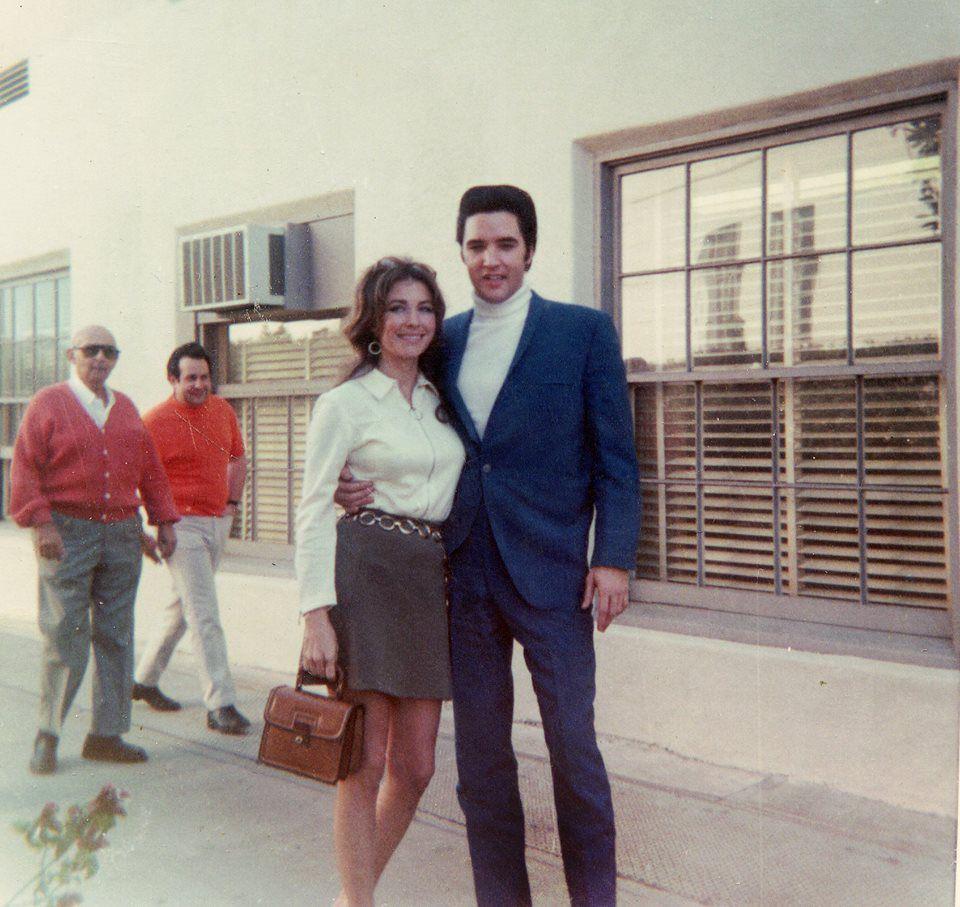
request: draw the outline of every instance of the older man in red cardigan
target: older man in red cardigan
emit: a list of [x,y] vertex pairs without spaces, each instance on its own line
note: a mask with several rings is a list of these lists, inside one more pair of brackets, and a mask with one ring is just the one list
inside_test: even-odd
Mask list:
[[[179,519],[165,474],[150,438],[131,399],[106,385],[119,353],[114,336],[103,326],[90,326],[77,331],[67,355],[75,370],[70,380],[40,390],[29,403],[16,439],[12,466],[10,508],[17,525],[33,528],[38,559],[39,589],[39,623],[43,641],[39,728],[29,769],[38,775],[54,772],[60,730],[86,670],[91,642],[95,661],[92,725],[81,751],[84,758],[101,761],[141,762],[147,759],[145,751],[124,741],[121,736],[130,729],[133,652],[133,610],[142,564],[142,550],[168,557],[177,544],[172,524]],[[144,504],[150,523],[158,527],[156,542],[144,535],[138,510]]]

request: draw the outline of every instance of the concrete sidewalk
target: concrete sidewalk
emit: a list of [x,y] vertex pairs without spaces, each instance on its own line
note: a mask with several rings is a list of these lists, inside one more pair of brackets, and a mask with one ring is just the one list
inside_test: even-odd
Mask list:
[[[256,670],[238,670],[239,706],[255,723],[247,738],[229,738],[207,732],[191,657],[178,655],[164,679],[163,689],[186,703],[180,714],[158,714],[136,703],[130,740],[147,747],[151,758],[145,766],[115,766],[84,762],[78,754],[88,723],[89,684],[82,689],[60,745],[61,771],[48,778],[34,778],[25,770],[34,733],[39,642],[30,624],[0,621],[0,745],[4,754],[0,785],[0,901],[4,903],[33,871],[33,855],[9,828],[13,820],[33,818],[45,802],[86,802],[108,780],[129,791],[128,817],[111,833],[112,845],[101,854],[101,872],[81,889],[90,905],[311,905],[331,903],[338,889],[330,832],[334,790],[256,765],[261,710],[269,688],[290,678]],[[607,736],[601,742],[610,772],[617,814],[621,904],[924,905],[953,904],[956,823],[952,819],[907,811],[814,785],[689,760],[658,748]],[[470,905],[474,900],[461,814],[456,803],[451,720],[445,709],[438,747],[438,770],[417,817],[377,890],[382,905]],[[549,770],[539,727],[517,723],[515,732],[528,825],[528,858],[536,905],[567,903],[551,802]]]

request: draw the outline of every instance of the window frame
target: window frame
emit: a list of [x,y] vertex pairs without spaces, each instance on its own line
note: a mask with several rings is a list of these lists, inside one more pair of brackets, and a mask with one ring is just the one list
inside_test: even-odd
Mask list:
[[[782,135],[784,145],[842,132],[845,124],[855,131],[886,123],[899,112],[919,113],[932,104],[942,118],[941,181],[942,316],[940,359],[893,362],[856,361],[833,365],[770,366],[767,362],[767,336],[763,336],[763,367],[630,372],[631,395],[640,383],[769,381],[776,379],[925,373],[940,375],[942,424],[941,437],[945,485],[944,531],[947,537],[947,592],[951,605],[945,612],[892,605],[863,605],[855,602],[633,578],[630,596],[644,602],[667,602],[684,607],[931,637],[960,638],[958,569],[957,410],[958,394],[956,288],[957,252],[957,60],[950,60],[668,123],[657,124],[581,140],[578,145],[589,157],[593,190],[595,251],[593,263],[594,291],[601,305],[621,329],[619,177],[628,173],[688,163],[750,150]],[[683,271],[692,273],[688,254]],[[758,259],[801,257],[787,254]],[[849,232],[846,246],[840,251],[850,253]]]
[[[67,306],[72,306],[71,270],[68,262],[53,264],[52,260],[48,267],[13,267],[0,269],[0,291],[9,291],[0,298],[13,302],[13,289],[30,286],[32,309],[30,370],[31,384],[35,384],[37,365],[37,342],[38,301],[36,285],[46,282],[52,283],[52,315],[54,356],[53,367],[53,384],[69,378],[70,370],[63,356],[61,329],[63,325],[61,292],[60,288],[63,281],[67,282]],[[6,394],[0,389],[0,438],[0,521],[8,519],[10,468],[14,447],[12,443],[5,443],[8,437],[12,441],[28,403],[39,387],[34,386],[29,394]],[[72,327],[68,319],[66,339],[69,340]],[[14,364],[12,379],[15,385],[17,368]],[[58,260],[61,256],[51,256]]]

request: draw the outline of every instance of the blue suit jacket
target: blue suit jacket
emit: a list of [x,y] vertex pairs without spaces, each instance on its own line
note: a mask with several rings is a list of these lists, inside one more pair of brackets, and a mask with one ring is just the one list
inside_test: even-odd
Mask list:
[[533,294],[528,314],[512,364],[489,417],[483,439],[479,437],[456,385],[473,311],[445,320],[445,392],[468,454],[453,507],[443,530],[448,553],[455,552],[467,535],[483,502],[500,552],[514,584],[526,601],[538,608],[564,608],[581,596],[587,569],[588,532],[595,512],[596,520],[592,565],[634,569],[640,517],[638,470],[624,367],[616,330],[607,314],[583,307],[550,301]]

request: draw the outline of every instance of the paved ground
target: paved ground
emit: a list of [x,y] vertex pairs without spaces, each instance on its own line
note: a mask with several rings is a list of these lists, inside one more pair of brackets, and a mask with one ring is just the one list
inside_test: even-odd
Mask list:
[[[78,755],[89,716],[80,707],[65,728],[58,775],[37,779],[27,773],[26,764],[34,733],[39,646],[31,626],[8,620],[0,623],[0,896],[4,904],[32,871],[28,850],[8,828],[15,819],[32,818],[45,802],[85,802],[108,780],[130,792],[129,815],[114,831],[98,876],[84,886],[85,903],[93,905],[329,905],[338,889],[330,839],[333,789],[256,765],[260,713],[269,687],[289,679],[260,671],[238,671],[241,709],[257,722],[248,738],[227,738],[207,731],[190,658],[177,656],[163,688],[188,706],[176,715],[160,715],[137,703],[130,740],[147,747],[152,760],[143,766],[114,766],[83,762]],[[733,904],[766,905],[879,905],[928,907],[953,904],[956,823],[951,819],[906,811],[825,788],[693,761],[651,746],[611,737],[601,741],[612,777],[619,832],[619,900],[622,905]],[[380,885],[378,902],[387,905],[470,905],[473,901],[462,819],[456,803],[451,721],[445,712],[439,743],[437,773],[408,836]],[[515,729],[528,822],[528,857],[537,905],[566,903],[550,796],[549,772],[539,727],[518,724]],[[76,701],[81,707],[90,701],[86,685]]]

